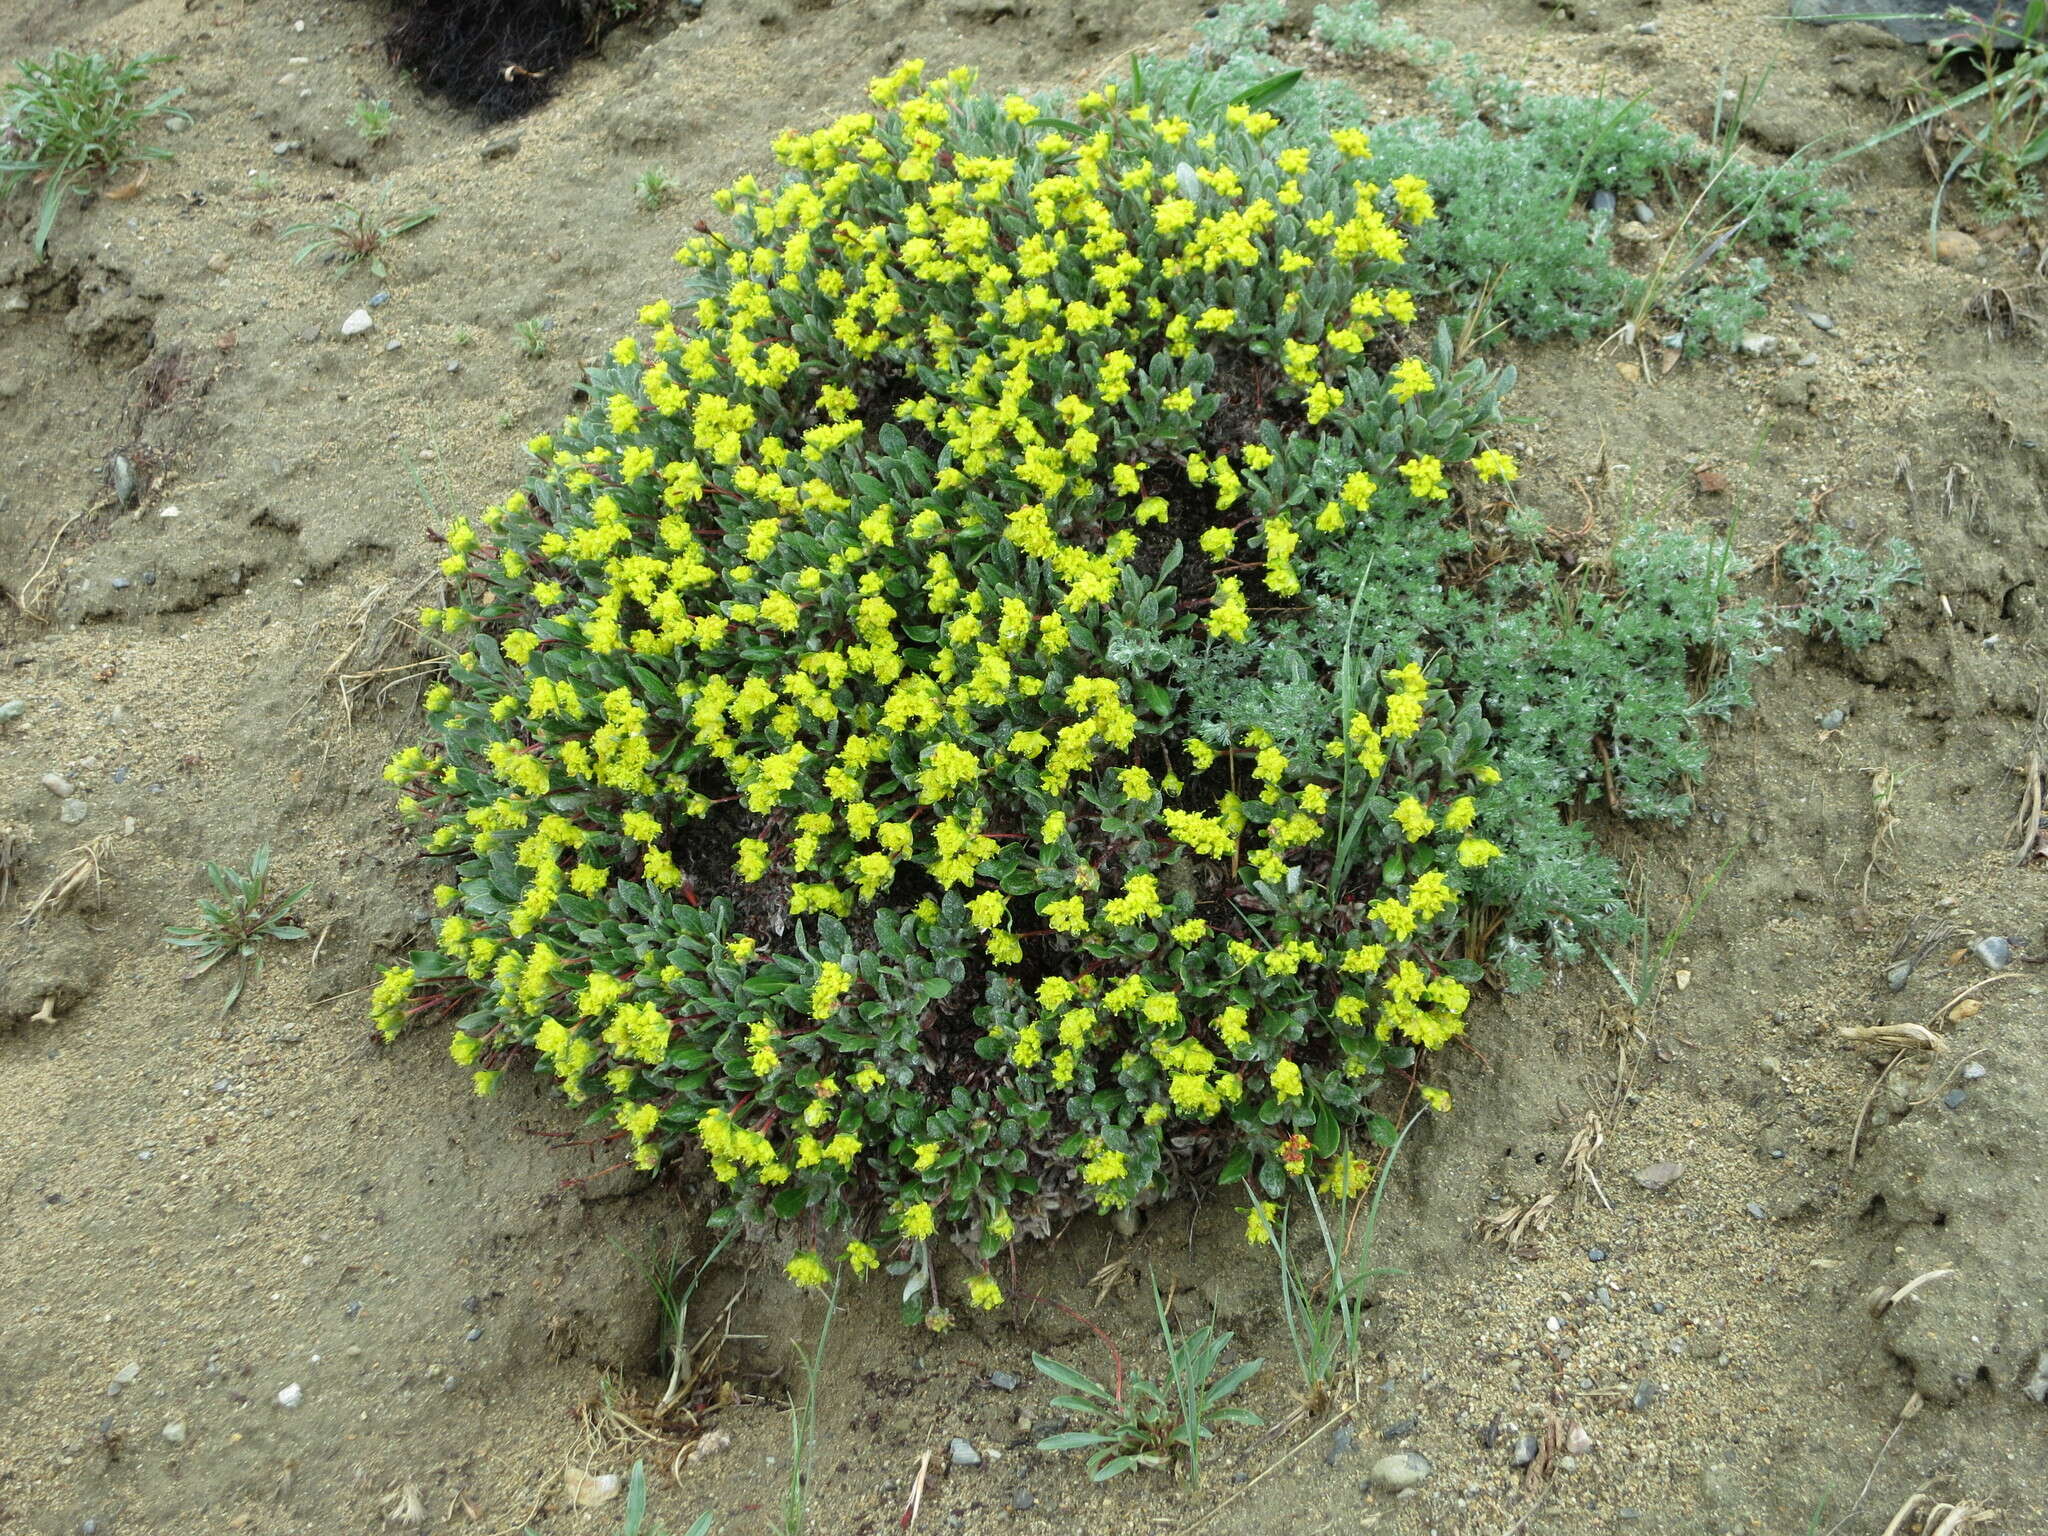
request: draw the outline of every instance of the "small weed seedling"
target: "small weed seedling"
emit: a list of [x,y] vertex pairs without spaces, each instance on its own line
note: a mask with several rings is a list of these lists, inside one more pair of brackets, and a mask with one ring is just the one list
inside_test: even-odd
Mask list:
[[1056,1360],[1034,1353],[1034,1368],[1068,1391],[1051,1399],[1053,1408],[1091,1422],[1094,1427],[1057,1433],[1039,1442],[1039,1450],[1087,1450],[1091,1479],[1103,1482],[1137,1468],[1160,1469],[1183,1463],[1190,1488],[1199,1487],[1202,1442],[1213,1437],[1216,1428],[1232,1424],[1256,1427],[1263,1422],[1250,1408],[1223,1405],[1262,1369],[1263,1359],[1244,1360],[1218,1376],[1219,1367],[1235,1336],[1205,1324],[1184,1338],[1176,1338],[1155,1280],[1152,1293],[1167,1364],[1167,1383],[1164,1390],[1143,1376],[1127,1375],[1116,1356],[1116,1383],[1107,1386]]
[[649,167],[634,183],[634,199],[642,210],[650,213],[658,211],[666,204],[675,187],[674,179],[661,167]]
[[802,1395],[792,1394],[790,1414],[791,1444],[789,1481],[785,1492],[781,1536],[803,1536],[808,1528],[808,1505],[817,1416],[817,1391],[831,1330],[837,1313],[837,1282],[826,1296],[826,1312],[814,1348],[808,1352],[797,1346],[802,1369]]
[[380,144],[390,136],[395,113],[389,100],[358,100],[349,114],[349,124],[366,143],[373,146]]
[[[668,1536],[667,1528],[647,1524],[646,1506],[647,1502],[646,1472],[644,1462],[636,1460],[629,1475],[625,1492],[624,1519],[617,1536]],[[707,1511],[691,1524],[682,1536],[708,1536],[712,1528],[713,1514]]]
[[263,962],[261,947],[264,940],[300,940],[308,936],[306,930],[283,921],[311,887],[306,885],[283,897],[270,893],[269,848],[258,847],[247,874],[212,862],[204,867],[219,899],[200,901],[200,920],[191,926],[166,929],[167,943],[195,951],[200,961],[185,979],[196,979],[221,962],[233,960],[236,974],[221,1008],[224,1014],[234,1006],[248,981],[260,976]]
[[296,222],[282,232],[286,238],[302,235],[314,236],[294,256],[294,264],[301,264],[317,255],[324,264],[338,265],[344,271],[363,263],[379,279],[388,275],[382,251],[388,242],[435,219],[440,211],[436,206],[382,220],[370,212],[342,203],[327,219]]
[[526,357],[533,360],[542,360],[548,355],[549,347],[547,336],[548,322],[542,317],[530,317],[515,326],[515,335]]
[[43,61],[16,60],[19,79],[0,89],[0,198],[25,188],[41,188],[41,201],[33,238],[35,253],[42,256],[67,191],[85,191],[81,184],[89,177],[103,178],[127,161],[170,158],[166,148],[135,148],[135,140],[153,118],[189,123],[190,114],[172,104],[183,90],[173,89],[141,103],[136,98],[153,65],[173,62],[168,56],[150,55],[129,61],[96,53],[82,54],[59,48]]
[[[1340,1366],[1348,1374],[1351,1400],[1359,1398],[1365,1315],[1375,1280],[1400,1272],[1371,1266],[1380,1202],[1402,1144],[1414,1120],[1397,1137],[1378,1170],[1344,1146],[1321,1186],[1307,1185],[1307,1198],[1328,1270],[1319,1281],[1311,1281],[1290,1248],[1288,1211],[1273,1215],[1247,1182],[1254,1203],[1247,1232],[1272,1245],[1279,1271],[1284,1316],[1303,1381],[1306,1409],[1316,1417],[1334,1405]],[[1357,1202],[1370,1185],[1371,1199],[1361,1213]],[[1335,1210],[1326,1209],[1321,1194],[1331,1196]]]

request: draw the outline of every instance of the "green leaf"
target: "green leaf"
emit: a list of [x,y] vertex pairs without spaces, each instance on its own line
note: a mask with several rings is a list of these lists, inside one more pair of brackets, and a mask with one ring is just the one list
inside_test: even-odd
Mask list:
[[1241,106],[1255,110],[1284,96],[1298,85],[1303,76],[1303,71],[1297,68],[1274,75],[1240,92],[1229,101],[1231,106]]

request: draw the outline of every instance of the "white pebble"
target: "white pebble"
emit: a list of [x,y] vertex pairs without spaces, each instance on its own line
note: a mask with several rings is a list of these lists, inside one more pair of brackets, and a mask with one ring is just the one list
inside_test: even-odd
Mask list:
[[276,1397],[277,1406],[288,1409],[295,1408],[302,1403],[304,1394],[300,1384],[294,1382],[279,1391]]
[[374,322],[367,309],[360,308],[353,312],[341,323],[340,329],[342,336],[355,336],[373,329]]

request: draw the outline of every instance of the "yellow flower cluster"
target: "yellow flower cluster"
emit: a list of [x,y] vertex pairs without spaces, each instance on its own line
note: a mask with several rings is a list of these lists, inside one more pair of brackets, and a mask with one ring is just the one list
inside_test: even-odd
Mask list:
[[[1045,1100],[1115,1083],[1138,1112],[1079,1136],[1078,1183],[1103,1210],[1129,1203],[1156,1177],[1165,1130],[1312,1121],[1330,1074],[1373,1075],[1392,1041],[1437,1047],[1460,1030],[1469,994],[1414,944],[1457,910],[1453,871],[1481,869],[1502,850],[1476,834],[1478,802],[1449,782],[1395,777],[1436,705],[1419,664],[1386,671],[1382,703],[1355,711],[1295,762],[1266,731],[1169,750],[1160,732],[1174,695],[1118,661],[1119,634],[1168,627],[1188,644],[1254,644],[1264,602],[1299,599],[1319,551],[1388,504],[1375,473],[1424,504],[1449,498],[1449,468],[1428,451],[1313,475],[1277,426],[1225,433],[1205,353],[1258,343],[1280,418],[1419,420],[1461,386],[1438,358],[1367,369],[1417,313],[1395,275],[1411,228],[1437,213],[1419,179],[1365,180],[1370,141],[1356,129],[1278,148],[1280,119],[1240,105],[1203,124],[1104,90],[1056,125],[1013,97],[989,142],[955,142],[973,107],[964,72],[928,88],[915,60],[872,85],[875,109],[777,142],[785,185],[742,179],[717,199],[736,229],[685,243],[693,301],[650,304],[595,377],[592,414],[531,441],[534,486],[450,527],[448,576],[467,585],[422,622],[475,640],[425,702],[449,750],[406,749],[386,769],[433,852],[464,862],[432,967],[388,972],[371,1004],[387,1035],[446,977],[480,995],[453,1047],[487,1093],[511,1046],[527,1047],[573,1101],[593,1095],[640,1167],[690,1139],[751,1213],[879,1186],[903,1244],[963,1223],[1006,1243],[1015,1225],[994,1193],[958,1197],[953,1170],[976,1159],[960,1138],[876,1124],[920,1105],[919,1055],[875,1023],[876,964],[826,934],[889,913],[910,950],[968,942],[1002,1007],[975,1014],[983,1060]],[[1408,861],[1320,928],[1247,922],[1237,896],[1295,890],[1341,863],[1343,819],[1385,781],[1392,809],[1372,824]],[[1161,576],[1161,540],[1185,536],[1210,564],[1187,599]],[[829,1284],[827,1261],[807,1249],[786,1266],[800,1288]],[[1490,448],[1468,461],[1479,481],[1512,481],[1514,460]],[[986,1274],[970,1283],[972,1305],[999,1306],[1002,1288]],[[1329,313],[1303,300],[1314,276],[1340,293]],[[854,1240],[840,1260],[858,1276],[880,1257]],[[1321,1013],[1326,1035],[1286,1022]]]

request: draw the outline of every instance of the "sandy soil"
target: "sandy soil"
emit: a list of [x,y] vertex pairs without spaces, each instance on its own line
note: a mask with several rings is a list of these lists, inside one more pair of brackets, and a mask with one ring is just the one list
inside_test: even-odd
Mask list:
[[[396,623],[433,575],[432,526],[515,482],[519,443],[569,409],[579,369],[667,279],[665,258],[717,186],[765,163],[772,133],[853,107],[867,78],[914,54],[1035,89],[1095,78],[1133,49],[1184,47],[1194,11],[1169,4],[708,1],[700,19],[625,30],[516,129],[480,129],[392,77],[367,6],[84,0],[0,16],[0,56],[72,41],[170,53],[196,119],[140,195],[67,216],[44,266],[11,234],[0,261],[0,694],[0,818],[32,833],[0,947],[0,1532],[370,1532],[417,1500],[430,1531],[613,1531],[620,1510],[571,1508],[562,1472],[658,1465],[652,1506],[676,1530],[711,1509],[722,1533],[769,1529],[788,1473],[786,1367],[822,1313],[743,1261],[718,1265],[695,1307],[730,1330],[711,1453],[669,1474],[692,1434],[630,1442],[581,1410],[655,1389],[657,1313],[635,1261],[673,1241],[698,1253],[689,1183],[599,1178],[565,1108],[519,1089],[479,1103],[431,1036],[374,1046],[360,990],[424,922],[420,871],[388,822],[377,766],[419,723]],[[1843,1041],[1839,1027],[1930,1020],[1986,972],[1966,944],[1987,933],[2047,944],[2048,871],[2014,867],[2007,840],[2044,683],[2040,587],[2048,564],[2048,398],[2039,336],[1995,334],[1966,307],[1987,286],[2024,296],[2035,253],[2019,228],[1984,230],[1976,264],[1939,266],[1925,254],[1926,172],[1904,141],[1853,167],[1858,266],[1774,288],[1771,358],[1703,361],[1647,381],[1591,347],[1517,351],[1524,498],[1595,549],[1633,513],[1727,524],[1767,584],[1770,550],[1818,509],[1857,538],[1907,537],[1928,571],[1885,642],[1857,656],[1795,647],[1763,679],[1759,709],[1722,732],[1689,829],[1609,828],[1663,934],[1704,890],[1654,1007],[1634,1015],[1593,967],[1488,1008],[1446,1073],[1460,1107],[1410,1148],[1385,1207],[1386,1288],[1361,1401],[1337,1424],[1300,1417],[1272,1273],[1225,1204],[1161,1209],[1134,1239],[1086,1221],[1027,1258],[1011,1294],[1041,1299],[938,1338],[902,1330],[880,1291],[856,1294],[836,1325],[821,1387],[813,1531],[898,1531],[928,1458],[914,1530],[952,1532],[1873,1533],[1917,1490],[2002,1510],[1992,1531],[2048,1531],[2048,1410],[2022,1392],[2048,1342],[2048,977],[2028,965],[2000,972],[1938,1056],[1902,1062]],[[1542,86],[1644,91],[1672,123],[1702,127],[1725,78],[1770,69],[1755,153],[1884,124],[1917,54],[1769,19],[1781,6],[1423,0],[1400,11]],[[1077,1465],[1030,1449],[1050,1411],[1032,1350],[1107,1370],[1088,1321],[1148,1365],[1148,1270],[1270,1362],[1251,1394],[1274,1428],[1225,1436],[1199,1491],[1137,1478],[1094,1489]],[[307,896],[308,927],[225,1016],[217,982],[184,983],[161,929],[191,914],[203,860],[242,861],[261,843]],[[280,230],[339,199],[442,215],[395,245],[388,279],[295,265]],[[91,843],[104,878],[68,910],[16,927],[21,908]],[[395,138],[366,153],[343,122],[359,92],[396,101]],[[1434,1467],[1411,1494],[1371,1491],[1372,1463],[1399,1446]],[[1893,775],[1898,827],[1869,877],[1875,772]],[[661,215],[633,208],[632,179],[659,163],[680,187]],[[1415,100],[1420,78],[1394,67],[1359,82],[1390,109]],[[1513,1245],[1486,1243],[1481,1223],[1549,1200]],[[115,452],[141,471],[132,510],[106,492]],[[1871,1301],[1934,1269],[1954,1270],[1873,1318]],[[382,292],[371,333],[344,340],[341,319]],[[548,356],[527,358],[513,328],[545,318]],[[1634,1175],[1673,1160],[1684,1170],[1658,1191]],[[1925,949],[1899,992],[1886,972]]]

